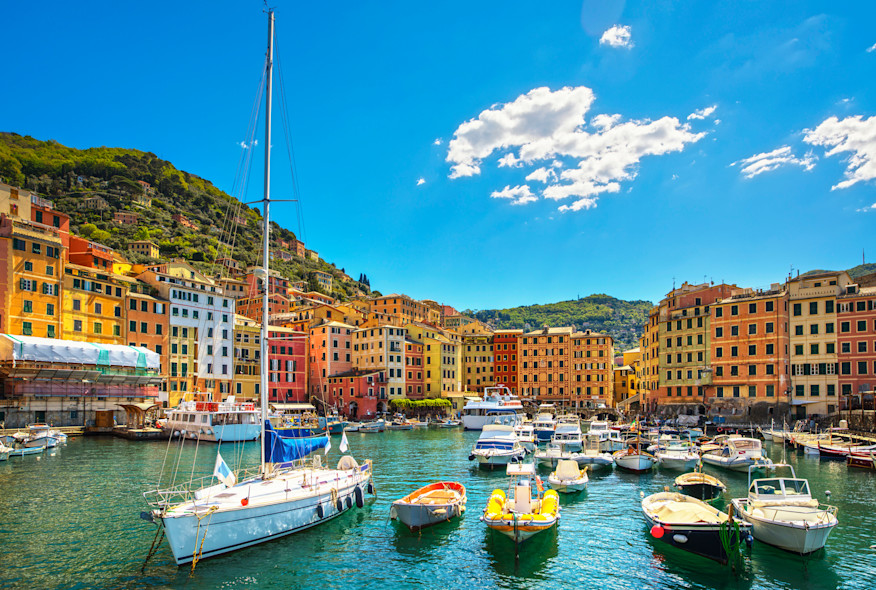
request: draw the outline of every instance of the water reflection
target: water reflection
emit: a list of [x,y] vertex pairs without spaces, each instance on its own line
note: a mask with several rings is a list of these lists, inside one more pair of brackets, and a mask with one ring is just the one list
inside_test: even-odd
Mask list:
[[517,578],[540,578],[539,573],[543,571],[552,559],[558,556],[559,551],[558,538],[558,527],[554,526],[550,529],[538,534],[519,544],[506,536],[485,526],[484,547],[497,574],[503,577],[513,576]]

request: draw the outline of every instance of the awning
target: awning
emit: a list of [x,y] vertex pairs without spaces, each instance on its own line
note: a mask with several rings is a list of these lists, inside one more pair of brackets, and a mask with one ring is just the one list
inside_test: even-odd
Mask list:
[[307,403],[270,403],[271,406],[278,410],[303,411],[315,411],[316,408],[312,405]]
[[818,403],[825,403],[829,400],[826,399],[822,400],[813,400],[799,399],[791,398],[790,405],[794,406],[811,404]]

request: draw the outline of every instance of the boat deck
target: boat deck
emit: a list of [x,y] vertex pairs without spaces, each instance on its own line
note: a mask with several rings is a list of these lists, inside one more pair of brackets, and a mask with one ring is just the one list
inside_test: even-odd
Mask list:
[[407,499],[406,502],[410,504],[432,505],[433,504],[447,504],[457,501],[462,498],[460,493],[451,489],[440,489],[429,491],[411,499]]

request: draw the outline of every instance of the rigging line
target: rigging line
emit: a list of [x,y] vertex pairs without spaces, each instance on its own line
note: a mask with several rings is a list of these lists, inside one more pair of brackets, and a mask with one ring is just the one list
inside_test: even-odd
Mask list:
[[297,169],[294,156],[294,147],[292,142],[289,122],[288,107],[281,58],[281,53],[279,43],[277,43],[277,69],[281,98],[280,102],[281,106],[281,118],[283,125],[287,148],[287,155],[289,159],[290,173],[292,178],[293,196],[296,200],[297,207],[296,208],[300,240],[306,242],[306,235],[303,222],[303,217],[301,197],[298,181]]

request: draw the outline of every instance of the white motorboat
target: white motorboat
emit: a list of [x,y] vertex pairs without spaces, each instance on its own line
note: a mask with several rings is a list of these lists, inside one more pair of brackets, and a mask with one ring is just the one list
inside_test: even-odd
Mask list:
[[514,432],[516,437],[528,454],[534,452],[537,447],[538,442],[534,433],[534,429],[531,423],[522,423],[514,426]]
[[616,452],[612,454],[615,464],[620,468],[638,473],[642,473],[651,469],[656,463],[657,459],[641,447],[646,443],[637,437],[627,441],[627,448]]
[[202,441],[219,442],[253,441],[259,438],[261,427],[259,422],[260,412],[253,403],[248,402],[238,403],[232,395],[223,402],[184,400],[175,408],[167,410],[165,419],[162,424],[162,428],[169,433],[171,437],[181,436]]
[[763,454],[761,441],[757,439],[734,436],[729,436],[725,438],[716,437],[712,449],[702,454],[701,460],[710,465],[736,471],[747,472],[750,466],[761,467],[768,467],[772,465],[772,461]]
[[576,458],[576,462],[582,465],[605,466],[611,466],[614,462],[612,455],[601,450],[601,444],[602,440],[599,434],[588,433],[584,435],[583,446],[580,456]]
[[378,433],[382,432],[386,429],[386,425],[385,420],[382,418],[371,422],[361,423],[358,429],[358,432],[363,433]]
[[578,452],[583,449],[582,436],[582,430],[580,424],[580,419],[574,415],[564,415],[557,418],[554,432],[550,442],[562,444],[567,450],[574,452]]
[[488,424],[483,427],[482,432],[472,449],[469,460],[477,460],[479,465],[486,467],[504,466],[521,461],[527,453],[515,435],[513,426],[497,424]]
[[612,453],[624,448],[623,440],[620,435],[619,431],[611,429],[607,421],[592,421],[587,434],[598,435],[600,443],[599,449],[604,452]]
[[52,448],[60,444],[62,436],[65,443],[66,441],[66,435],[62,435],[59,431],[52,430],[50,425],[41,423],[27,425],[29,426],[27,432],[17,432],[12,436],[16,443],[22,446],[29,448],[41,447],[46,448]]
[[587,467],[580,469],[577,462],[572,460],[562,460],[558,462],[556,470],[549,475],[548,481],[552,489],[565,493],[572,493],[583,491],[586,487],[589,480],[587,473]]
[[791,477],[769,477],[751,481],[751,471],[749,471],[749,489],[747,498],[732,499],[732,504],[738,515],[752,525],[752,533],[755,539],[791,552],[805,555],[823,548],[831,532],[838,523],[836,507],[821,504],[812,498],[808,481],[804,479],[797,479],[792,466],[785,464],[776,464],[770,469],[787,468],[791,470]]
[[[269,289],[262,289],[262,320],[260,328],[260,415],[256,421],[261,439],[259,468],[255,474],[244,470],[232,471],[217,451],[213,476],[181,483],[162,473],[157,488],[144,494],[152,509],[141,514],[142,518],[158,524],[155,541],[163,531],[177,564],[192,563],[193,568],[197,561],[295,533],[328,521],[356,505],[363,507],[366,493],[373,493],[371,461],[362,466],[350,455],[341,456],[335,469],[323,467],[321,454],[308,459],[309,454],[330,444],[328,432],[312,437],[283,438],[268,421],[269,359]],[[264,278],[270,277],[270,183],[271,123],[274,23],[274,9],[268,9],[268,44],[262,78],[266,100],[264,149],[265,155],[265,174],[262,221],[262,266],[258,273]],[[346,435],[342,435],[339,447],[342,453],[347,451]],[[189,452],[181,440],[178,453]],[[165,462],[180,466],[178,460]]]
[[523,420],[517,420],[517,414],[523,414],[523,407],[518,397],[512,394],[506,386],[485,387],[483,399],[473,399],[464,405],[462,421],[465,430],[482,430],[485,425],[496,423],[496,416],[503,414],[513,414],[515,422]]
[[543,448],[536,450],[534,454],[535,462],[543,466],[555,468],[561,460],[572,460],[581,465],[584,465],[587,458],[583,452],[569,450],[561,443],[550,442]]
[[5,446],[4,444],[0,443],[0,461],[4,461],[8,459],[9,455],[9,454],[13,449],[13,448]]
[[691,444],[679,441],[674,444],[671,444],[664,448],[659,448],[654,454],[657,459],[658,464],[663,468],[675,470],[686,471],[695,468],[700,461],[700,457]]
[[556,421],[554,416],[555,412],[555,404],[544,403],[539,406],[537,415],[532,422],[536,436],[539,442],[547,442],[553,437],[556,426]]

